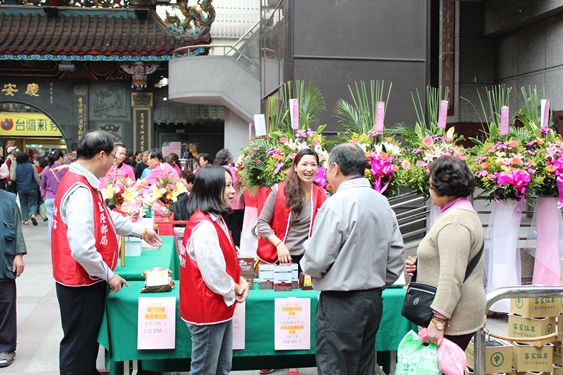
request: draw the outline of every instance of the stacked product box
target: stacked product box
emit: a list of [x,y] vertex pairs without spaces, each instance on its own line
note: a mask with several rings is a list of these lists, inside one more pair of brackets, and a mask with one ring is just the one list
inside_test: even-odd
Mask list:
[[254,258],[250,257],[245,257],[247,258],[239,258],[239,263],[240,267],[241,275],[247,282],[250,290],[254,290]]
[[[485,374],[497,374],[510,373],[512,370],[512,345],[504,341],[491,338],[492,339],[487,340],[485,352]],[[475,359],[473,339],[471,341],[465,350],[465,355],[467,358],[467,373],[473,373],[474,365],[474,357]]]
[[271,264],[259,264],[259,284],[261,290],[269,290],[273,289],[274,285],[274,270],[277,265]]
[[292,265],[277,265],[274,269],[274,281],[273,285],[274,291],[292,291]]
[[[555,317],[559,314],[561,307],[560,298],[519,298],[511,299],[510,309],[511,313],[508,317],[508,336],[513,337],[531,338],[550,335],[556,331],[556,321]],[[514,357],[513,362],[514,374],[522,374],[532,372],[548,374],[552,372],[556,352],[552,343],[555,339],[551,338],[542,340],[529,342],[513,342],[513,349]]]
[[[486,352],[485,356],[486,370],[486,374],[493,374],[510,373],[512,370],[513,350],[511,345],[507,342],[491,338],[486,341]],[[472,339],[465,351],[467,360],[467,372],[472,374],[474,367],[474,343]]]

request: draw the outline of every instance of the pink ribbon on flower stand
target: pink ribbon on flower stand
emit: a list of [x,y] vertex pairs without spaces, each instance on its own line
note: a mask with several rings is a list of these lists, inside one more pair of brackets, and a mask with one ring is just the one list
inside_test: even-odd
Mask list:
[[[390,162],[393,160],[390,156],[386,161],[375,157],[371,159],[371,168],[370,173],[375,177],[374,186],[374,190],[382,194],[387,189],[389,185],[392,180],[392,174],[395,170],[395,166]],[[386,186],[381,187],[381,182],[383,177],[389,177],[389,181],[384,185]]]
[[522,212],[522,203],[525,197],[525,193],[528,185],[530,181],[530,175],[526,171],[519,169],[515,169],[508,173],[502,172],[497,174],[497,184],[500,185],[508,184],[512,185],[517,192],[515,195],[520,198],[520,213],[517,220],[521,220],[520,219]]

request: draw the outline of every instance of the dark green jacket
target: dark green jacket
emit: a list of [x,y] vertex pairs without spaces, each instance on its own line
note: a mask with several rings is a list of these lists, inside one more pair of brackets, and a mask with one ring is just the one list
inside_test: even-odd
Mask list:
[[11,271],[13,262],[15,255],[27,253],[21,226],[21,214],[19,209],[16,204],[16,195],[0,189],[0,279],[6,280],[15,279],[15,273]]

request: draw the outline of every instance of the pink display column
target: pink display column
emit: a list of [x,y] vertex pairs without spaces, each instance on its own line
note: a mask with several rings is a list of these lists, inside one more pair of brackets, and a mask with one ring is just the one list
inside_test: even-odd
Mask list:
[[533,278],[533,284],[548,286],[557,286],[561,285],[560,264],[558,243],[559,235],[559,226],[561,211],[557,207],[558,197],[539,197],[537,200],[536,212],[537,230],[537,240]]

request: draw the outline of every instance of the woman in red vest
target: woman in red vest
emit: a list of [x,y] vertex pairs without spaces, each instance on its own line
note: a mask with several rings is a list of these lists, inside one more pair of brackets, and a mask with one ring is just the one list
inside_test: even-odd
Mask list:
[[[305,252],[303,244],[311,235],[315,216],[326,198],[326,191],[313,182],[319,168],[319,157],[314,150],[307,148],[299,151],[294,158],[292,166],[286,181],[273,186],[257,221],[257,228],[260,234],[260,238],[258,243],[257,256],[260,261],[267,263],[299,263]],[[290,368],[287,375],[298,375],[298,369]],[[270,370],[260,370],[260,373],[270,373]]]
[[189,198],[187,207],[190,218],[185,230],[182,250],[180,256],[181,266],[180,271],[180,310],[182,319],[186,322],[192,337],[191,369],[189,373],[193,375],[208,374],[217,374],[228,375],[231,369],[232,359],[232,342],[233,338],[232,321],[236,303],[241,303],[248,297],[248,284],[240,275],[240,267],[232,236],[222,216],[230,211],[235,194],[232,182],[232,177],[228,170],[218,166],[202,168],[197,175]]
[[261,236],[258,246],[257,255],[260,260],[266,263],[298,263],[304,253],[303,242],[311,235],[314,219],[321,205],[326,199],[326,191],[322,188],[313,183],[319,168],[319,158],[315,151],[307,148],[299,151],[296,155],[286,181],[273,186],[258,219],[257,228]]

